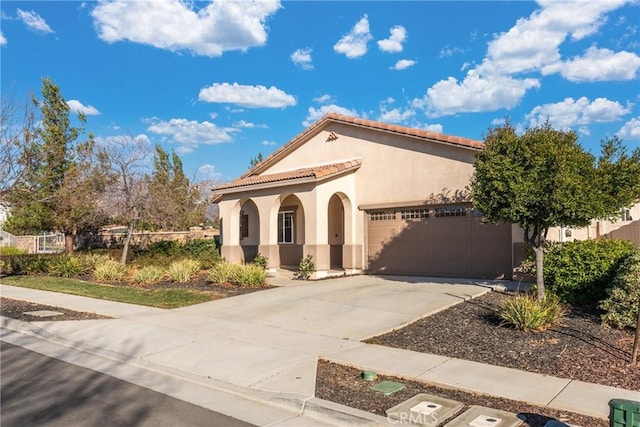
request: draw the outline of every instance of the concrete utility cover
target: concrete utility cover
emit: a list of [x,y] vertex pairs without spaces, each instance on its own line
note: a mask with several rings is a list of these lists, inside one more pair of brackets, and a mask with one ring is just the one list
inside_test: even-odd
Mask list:
[[23,314],[42,318],[52,317],[62,315],[65,313],[51,310],[39,310],[37,311],[23,312]]
[[425,427],[434,427],[440,425],[443,421],[448,419],[460,412],[465,406],[461,403],[456,401],[427,394],[421,393],[401,403],[386,411],[388,417],[401,423],[408,423]]
[[522,422],[515,414],[503,411],[477,406],[471,406],[469,409],[453,420],[445,425],[445,427],[515,427],[521,425]]
[[388,396],[403,389],[405,385],[401,383],[390,381],[383,381],[371,387],[372,390],[377,391],[387,396]]

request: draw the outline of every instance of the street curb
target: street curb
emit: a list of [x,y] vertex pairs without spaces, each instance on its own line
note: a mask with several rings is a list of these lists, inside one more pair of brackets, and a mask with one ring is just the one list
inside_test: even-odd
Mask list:
[[[32,323],[0,316],[0,327],[5,331],[39,340],[43,340],[51,344],[73,350],[84,355],[108,359],[117,364],[142,369],[148,372],[171,377],[176,380],[192,384],[258,404],[265,405],[289,412],[292,418],[302,416],[330,425],[343,426],[363,425],[361,426],[390,425],[385,417],[314,397],[300,394],[271,392],[252,389],[228,383],[207,377],[200,376],[176,370],[141,359],[126,360],[126,356],[99,348],[92,348],[83,343],[74,343],[65,338],[51,334],[46,330]],[[2,340],[15,345],[21,345],[3,334]],[[116,372],[100,372],[118,378]],[[70,363],[74,362],[51,355],[49,356]],[[172,397],[185,400],[179,397],[168,394]],[[189,402],[200,406],[198,402]],[[144,384],[137,384],[152,389]]]

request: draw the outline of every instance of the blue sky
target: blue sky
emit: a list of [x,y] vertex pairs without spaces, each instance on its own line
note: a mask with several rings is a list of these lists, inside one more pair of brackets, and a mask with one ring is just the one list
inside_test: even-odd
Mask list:
[[86,112],[88,129],[102,142],[129,135],[180,153],[186,174],[196,179],[231,180],[247,170],[251,156],[269,154],[329,111],[481,140],[489,127],[498,125],[508,116],[521,130],[549,119],[555,127],[576,130],[584,147],[597,155],[601,138],[618,134],[630,149],[640,146],[640,5],[639,0],[474,2],[414,1],[239,2],[227,1],[200,2],[175,0],[74,2],[28,2],[3,0],[0,33],[1,91],[21,100],[32,90],[39,96],[41,78],[46,75],[59,85],[72,110]]

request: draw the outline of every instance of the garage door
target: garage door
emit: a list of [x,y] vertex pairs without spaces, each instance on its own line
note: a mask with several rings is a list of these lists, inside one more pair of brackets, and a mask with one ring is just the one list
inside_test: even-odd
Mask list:
[[391,274],[424,275],[440,277],[492,278],[511,278],[512,260],[511,226],[507,224],[497,225],[483,223],[481,217],[475,216],[468,205],[447,205],[443,206],[372,211],[368,212],[367,230],[368,248],[368,271],[377,274]]

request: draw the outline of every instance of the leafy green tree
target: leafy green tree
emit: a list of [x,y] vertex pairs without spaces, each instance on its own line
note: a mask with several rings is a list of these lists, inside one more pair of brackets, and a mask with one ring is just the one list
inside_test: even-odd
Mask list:
[[152,173],[148,178],[149,196],[147,208],[149,213],[148,220],[159,228],[165,230],[185,230],[191,226],[204,223],[204,204],[199,201],[199,192],[197,186],[192,186],[183,171],[183,164],[179,156],[173,151],[170,156],[161,146],[156,145]]
[[94,142],[91,133],[86,141],[78,142],[78,138],[84,133],[85,115],[79,114],[78,119],[80,127],[72,126],[70,118],[70,109],[57,85],[48,78],[42,78],[42,100],[32,99],[34,105],[39,112],[38,118],[39,124],[35,129],[35,134],[26,139],[21,148],[18,162],[22,170],[19,178],[13,184],[6,197],[12,206],[11,215],[6,224],[6,228],[19,233],[38,233],[44,231],[58,231],[65,234],[66,248],[70,251],[73,247],[73,236],[79,232],[94,226],[100,216],[96,207],[96,193],[101,190],[103,182],[98,169],[94,168]]
[[491,128],[485,140],[485,147],[478,155],[470,188],[475,208],[482,212],[488,220],[495,223],[502,222],[518,224],[524,231],[524,241],[533,248],[536,259],[536,278],[538,298],[542,300],[545,292],[543,276],[543,247],[550,227],[586,227],[592,219],[603,219],[618,216],[622,207],[629,206],[640,200],[640,148],[629,155],[619,139],[609,139],[602,142],[602,155],[599,161],[581,147],[574,132],[553,129],[548,123],[529,129],[520,136],[508,121],[504,126]]

